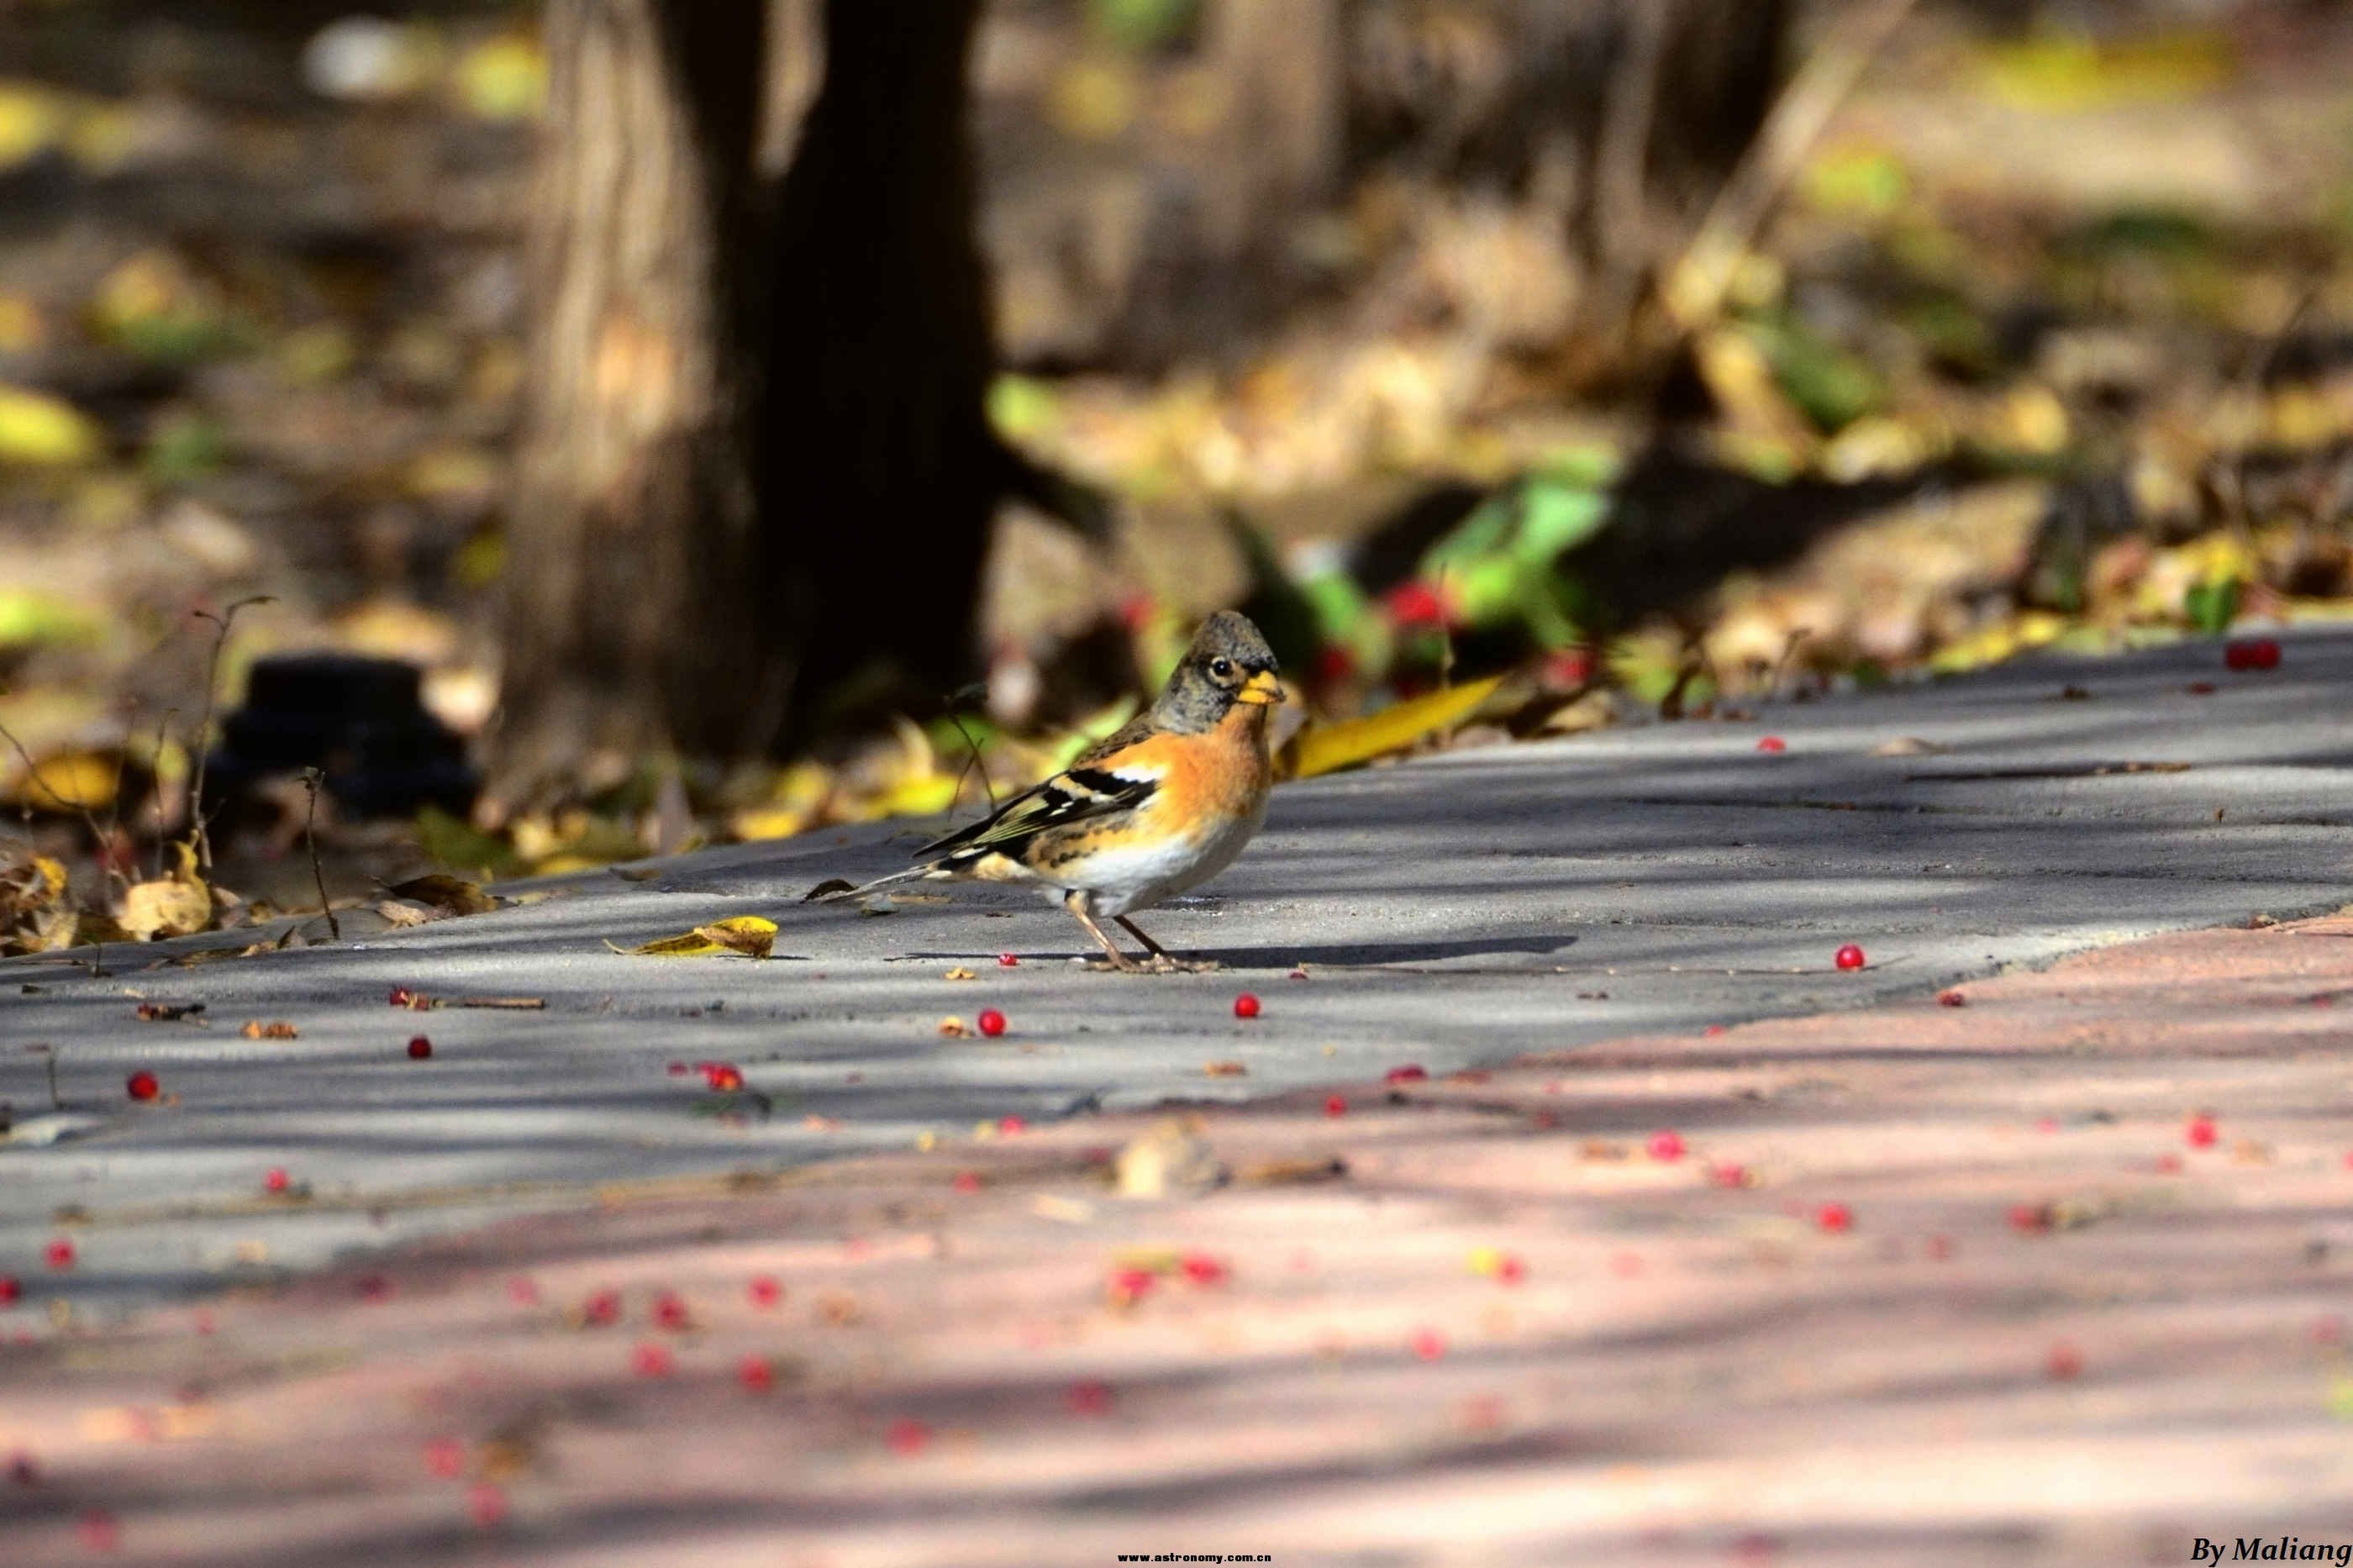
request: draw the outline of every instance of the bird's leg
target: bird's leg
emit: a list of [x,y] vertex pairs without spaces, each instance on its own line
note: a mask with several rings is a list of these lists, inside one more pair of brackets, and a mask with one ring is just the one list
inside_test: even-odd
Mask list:
[[1087,906],[1087,898],[1083,891],[1073,889],[1063,900],[1065,906],[1103,949],[1112,967],[1124,973],[1142,973],[1144,966],[1137,964],[1121,951],[1094,920]]
[[1155,967],[1166,972],[1174,971],[1205,972],[1216,970],[1220,966],[1216,960],[1181,960],[1170,953],[1127,917],[1122,915],[1113,917],[1116,922],[1130,933],[1151,953]]

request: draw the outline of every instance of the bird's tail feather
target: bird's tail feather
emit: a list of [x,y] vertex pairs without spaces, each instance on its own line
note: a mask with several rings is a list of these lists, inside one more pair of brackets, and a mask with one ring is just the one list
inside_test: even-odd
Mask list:
[[926,863],[880,878],[862,885],[852,885],[841,879],[833,879],[819,884],[804,896],[803,901],[828,901],[859,896],[900,882],[925,878],[935,871],[935,863]]

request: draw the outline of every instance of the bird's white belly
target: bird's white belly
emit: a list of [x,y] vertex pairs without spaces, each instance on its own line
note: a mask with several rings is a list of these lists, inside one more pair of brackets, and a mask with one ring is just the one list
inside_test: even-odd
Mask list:
[[1191,841],[1176,840],[1096,851],[1088,857],[1083,880],[1060,884],[1086,890],[1093,913],[1107,918],[1146,909],[1214,878],[1236,859],[1264,820],[1263,804],[1255,811]]

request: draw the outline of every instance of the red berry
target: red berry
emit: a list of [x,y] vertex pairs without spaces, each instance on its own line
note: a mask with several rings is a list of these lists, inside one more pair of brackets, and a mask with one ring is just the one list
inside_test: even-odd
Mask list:
[[592,1326],[607,1326],[618,1321],[621,1309],[621,1300],[618,1292],[608,1289],[595,1293],[583,1304],[582,1316],[584,1323]]
[[1842,1203],[1831,1202],[1820,1205],[1816,1214],[1816,1223],[1821,1230],[1833,1234],[1845,1232],[1852,1228],[1852,1217],[1850,1208]]
[[2216,1124],[2210,1116],[2199,1115],[2190,1119],[2185,1126],[2185,1140],[2191,1147],[2201,1148],[2212,1147],[2218,1141],[2219,1135]]
[[17,1302],[21,1296],[21,1284],[18,1279],[12,1275],[0,1275],[0,1306],[10,1306]]
[[1107,1415],[1112,1404],[1112,1394],[1107,1385],[1092,1379],[1072,1384],[1065,1394],[1065,1402],[1074,1415],[1092,1417]]
[[372,1273],[360,1277],[355,1283],[356,1290],[363,1300],[372,1302],[381,1302],[389,1299],[392,1293],[391,1281],[382,1274]]
[[396,1008],[407,1008],[413,1004],[415,994],[406,987],[395,987],[388,994],[388,1005]]
[[691,1311],[681,1298],[672,1291],[664,1291],[656,1300],[653,1310],[653,1320],[658,1326],[669,1331],[683,1331],[691,1326]]
[[1018,1136],[1027,1131],[1026,1120],[1018,1115],[1008,1115],[999,1119],[996,1128],[999,1135],[1005,1137]]
[[2037,1233],[2048,1230],[2051,1226],[2051,1215],[2047,1206],[2029,1204],[2020,1204],[2011,1206],[2009,1212],[2009,1223],[2012,1228],[2022,1233]]
[[75,1265],[77,1258],[77,1248],[71,1238],[58,1237],[49,1242],[45,1250],[45,1259],[51,1269],[60,1271],[69,1269]]
[[1007,1022],[1004,1013],[993,1007],[982,1008],[977,1015],[976,1023],[979,1030],[985,1037],[995,1037],[1004,1035],[1007,1027]]
[[759,1274],[751,1280],[748,1287],[750,1298],[754,1304],[763,1308],[773,1308],[781,1302],[784,1293],[780,1282],[772,1276]]
[[731,1064],[720,1062],[703,1064],[702,1068],[708,1088],[717,1092],[733,1092],[743,1089],[744,1081],[740,1069]]
[[152,1071],[142,1069],[131,1073],[126,1080],[126,1090],[130,1098],[136,1101],[153,1101],[160,1094],[160,1081]]
[[262,1184],[266,1192],[273,1194],[282,1194],[288,1190],[290,1184],[289,1174],[283,1167],[270,1167],[265,1173]]
[[1520,1283],[1525,1278],[1525,1265],[1516,1255],[1507,1254],[1498,1261],[1495,1271],[1495,1277],[1499,1283],[1509,1286]]
[[2047,1356],[2046,1368],[2049,1376],[2053,1380],[2063,1381],[2071,1380],[2080,1374],[2084,1367],[2084,1358],[2079,1349],[2071,1342],[2062,1342],[2052,1347]]
[[419,1060],[430,1058],[434,1051],[429,1037],[420,1035],[413,1037],[407,1042],[406,1054],[412,1059]]
[[463,1472],[465,1460],[465,1451],[462,1444],[454,1438],[442,1437],[428,1441],[425,1447],[425,1464],[430,1474],[446,1478],[455,1478]]
[[539,1289],[534,1280],[527,1277],[517,1276],[508,1280],[507,1292],[510,1300],[516,1305],[527,1307],[536,1305],[540,1299]]
[[1758,752],[1772,753],[1780,753],[1787,751],[1786,741],[1776,735],[1766,735],[1757,741],[1755,748]]
[[2281,652],[2278,643],[2272,638],[2235,639],[2225,646],[2224,656],[2225,667],[2235,671],[2274,669],[2280,664]]
[[766,1358],[752,1354],[743,1359],[738,1367],[738,1381],[747,1392],[759,1393],[767,1391],[774,1385],[774,1369]]
[[1188,1252],[1182,1257],[1180,1267],[1187,1279],[1197,1285],[1212,1286],[1223,1283],[1229,1272],[1225,1264],[1211,1255],[1199,1252]]
[[494,1483],[479,1482],[468,1489],[468,1511],[478,1526],[487,1529],[495,1527],[504,1521],[507,1511],[507,1499],[503,1489]]
[[1838,969],[1843,971],[1850,971],[1862,968],[1866,962],[1864,952],[1859,945],[1851,943],[1841,946],[1837,951],[1834,961]]
[[1650,1156],[1654,1160],[1670,1163],[1680,1160],[1686,1152],[1686,1146],[1680,1134],[1671,1130],[1662,1130],[1651,1135],[1647,1146]]
[[1736,1188],[1745,1187],[1748,1182],[1748,1174],[1744,1166],[1736,1163],[1725,1162],[1712,1165],[1708,1173],[1710,1184],[1720,1187]]
[[682,1061],[673,1060],[667,1064],[666,1072],[670,1077],[685,1077],[690,1070],[688,1064]]
[[1936,1001],[1942,1006],[1957,1008],[1967,1005],[1967,997],[1959,989],[1949,989],[1939,993]]
[[[1340,1117],[1345,1115],[1348,1110],[1348,1102],[1344,1096],[1335,1093],[1327,1097],[1324,1102],[1324,1109],[1327,1117]],[[2353,1154],[2348,1154],[2348,1164],[2353,1164]]]
[[638,1376],[648,1378],[667,1377],[674,1369],[674,1359],[667,1347],[648,1341],[636,1346],[631,1358],[632,1370]]
[[2056,1118],[2045,1117],[2037,1120],[2033,1128],[2038,1133],[2048,1134],[2054,1134],[2060,1131],[2060,1124]]
[[977,1173],[971,1171],[963,1171],[956,1173],[952,1183],[955,1192],[967,1194],[979,1193],[982,1186],[982,1180]]
[[1392,621],[1402,626],[1441,626],[1449,621],[1448,606],[1440,591],[1434,585],[1420,581],[1408,581],[1389,590],[1383,601]]
[[1442,1335],[1434,1329],[1423,1328],[1416,1331],[1410,1338],[1409,1348],[1418,1358],[1426,1362],[1434,1362],[1443,1357],[1446,1348],[1446,1342]]
[[999,953],[997,961],[999,966],[1008,968],[1018,966],[1020,961],[1015,953],[1008,952]]
[[1425,1068],[1419,1064],[1410,1063],[1389,1068],[1385,1077],[1385,1081],[1392,1085],[1427,1080],[1429,1075]]
[[2178,1174],[2185,1168],[2180,1154],[2169,1151],[2158,1155],[2154,1162],[2154,1168],[2159,1174]]
[[1723,1036],[1727,1032],[1726,1026],[1721,1024],[1711,1024],[1704,1027],[1702,1034],[1704,1037],[1715,1037]]
[[1233,1004],[1233,1014],[1239,1019],[1249,1019],[1258,1017],[1261,1012],[1261,1002],[1254,994],[1243,993],[1237,996]]
[[892,1422],[886,1435],[886,1441],[892,1451],[902,1457],[915,1457],[930,1444],[932,1430],[925,1423],[910,1418],[902,1418]]
[[1109,1283],[1108,1293],[1115,1304],[1131,1304],[1150,1292],[1157,1283],[1156,1277],[1151,1270],[1138,1268],[1123,1268],[1113,1271]]
[[80,1541],[86,1549],[94,1552],[111,1552],[120,1544],[120,1531],[114,1518],[103,1509],[90,1509],[80,1516],[78,1528]]
[[1949,1237],[1939,1234],[1929,1237],[1925,1247],[1926,1256],[1932,1260],[1938,1261],[1949,1260],[1955,1253],[1954,1244]]

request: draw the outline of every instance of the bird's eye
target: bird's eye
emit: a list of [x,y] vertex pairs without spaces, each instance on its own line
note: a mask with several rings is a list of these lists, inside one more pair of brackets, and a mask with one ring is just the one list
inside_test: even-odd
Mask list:
[[1220,679],[1229,678],[1233,672],[1233,668],[1229,660],[1224,658],[1218,658],[1212,661],[1209,668],[1212,674]]

